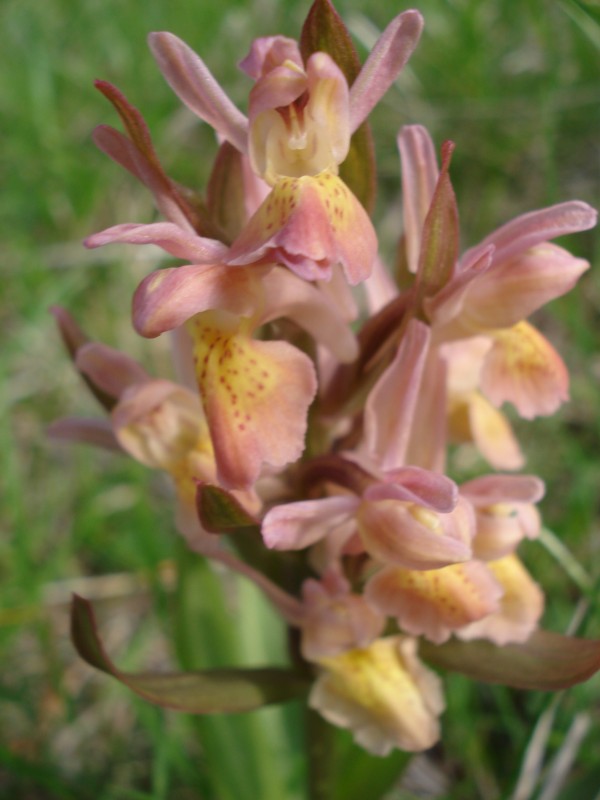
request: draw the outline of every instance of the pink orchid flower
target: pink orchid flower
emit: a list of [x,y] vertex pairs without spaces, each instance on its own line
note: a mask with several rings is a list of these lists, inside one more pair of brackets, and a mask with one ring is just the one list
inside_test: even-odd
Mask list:
[[380,756],[388,755],[394,747],[410,752],[428,749],[438,740],[440,733],[438,718],[445,706],[440,679],[418,659],[416,639],[396,636],[377,639],[367,647],[354,649],[335,656],[320,658],[321,671],[309,697],[309,705],[333,724],[351,730],[356,742],[371,753]]
[[149,44],[166,79],[183,102],[242,153],[248,153],[255,172],[274,188],[233,244],[227,263],[236,265],[276,260],[307,280],[330,279],[332,265],[341,263],[349,282],[354,285],[369,276],[378,244],[368,216],[354,195],[336,175],[348,152],[350,139],[401,70],[417,44],[423,23],[419,12],[407,11],[395,18],[381,36],[352,87],[327,53],[312,53],[305,65],[295,42],[283,37],[271,37],[257,40],[241,66],[256,82],[250,96],[249,119],[234,107],[200,58],[172,33],[154,33]]
[[[597,217],[596,211],[582,201],[571,201],[523,215],[504,225],[462,256],[452,267],[449,279],[443,287],[425,300],[425,310],[433,327],[435,342],[480,335],[488,337],[492,345],[482,366],[481,389],[496,406],[505,401],[513,402],[522,417],[551,414],[568,398],[568,373],[560,357],[544,337],[524,319],[545,303],[569,291],[589,264],[547,241],[553,238],[594,227]],[[405,233],[408,264],[413,271],[417,269],[419,254],[428,245],[424,233],[429,209],[435,194],[439,174],[431,138],[422,126],[409,126],[401,131],[399,138],[405,197]]]
[[186,258],[196,263],[156,271],[143,280],[133,297],[133,318],[136,329],[144,336],[153,337],[185,325],[191,338],[196,376],[213,443],[220,484],[228,488],[249,488],[256,480],[263,463],[280,466],[297,459],[303,450],[307,410],[316,392],[317,384],[312,363],[308,357],[286,341],[256,341],[252,335],[257,328],[281,316],[291,319],[330,349],[338,360],[351,361],[357,353],[356,340],[334,301],[317,286],[305,282],[289,271],[274,265],[235,269],[223,263],[227,248],[219,242],[185,232],[172,223],[118,225],[86,239],[88,248],[110,243],[155,244],[178,258]]
[[302,588],[304,616],[302,624],[302,638],[301,649],[303,657],[308,660],[314,662],[322,658],[331,657],[355,648],[366,647],[382,633],[386,619],[361,595],[352,593],[347,579],[338,570],[330,569],[318,580],[311,578],[304,581]]
[[470,503],[458,497],[455,484],[449,478],[415,467],[405,467],[376,476],[365,473],[365,484],[361,491],[335,495],[321,499],[295,502],[276,506],[266,513],[262,525],[263,540],[270,549],[294,550],[306,548],[326,538],[334,542],[336,552],[365,552],[379,563],[393,563],[412,569],[432,569],[452,563],[467,561],[471,556],[471,540],[474,533],[474,518]]

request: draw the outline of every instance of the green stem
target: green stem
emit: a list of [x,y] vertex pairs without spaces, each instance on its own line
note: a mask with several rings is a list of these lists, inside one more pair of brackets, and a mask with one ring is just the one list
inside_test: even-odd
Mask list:
[[306,709],[306,747],[308,767],[308,800],[331,800],[334,796],[335,756],[334,746],[335,738],[335,729],[311,708]]

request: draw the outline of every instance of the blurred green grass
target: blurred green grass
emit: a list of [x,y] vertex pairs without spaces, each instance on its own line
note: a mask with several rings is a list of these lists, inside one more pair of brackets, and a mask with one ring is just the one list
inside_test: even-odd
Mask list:
[[[194,577],[174,594],[160,582],[161,564],[180,558],[163,482],[138,465],[102,453],[47,443],[44,427],[59,415],[98,413],[66,360],[47,309],[55,303],[69,307],[92,336],[126,350],[163,375],[168,369],[168,354],[161,340],[149,344],[132,335],[128,319],[129,295],[150,264],[132,250],[86,253],[79,243],[85,235],[117,222],[151,220],[155,212],[144,190],[93,147],[90,135],[96,123],[118,124],[113,111],[91,85],[96,77],[114,82],[144,113],[167,171],[189,185],[204,186],[215,147],[211,133],[178,104],[156,69],[144,42],[149,30],[173,30],[199,51],[235,100],[242,104],[249,84],[234,68],[256,34],[297,34],[310,3],[265,1],[220,3],[113,0],[4,0],[0,7],[0,116],[4,121],[0,168],[3,178],[0,196],[3,349],[0,361],[0,456],[4,532],[0,542],[0,719],[0,798],[226,798],[261,785],[261,798],[303,796],[294,709],[241,722],[247,757],[258,757],[257,737],[283,731],[274,771],[260,763],[244,788],[210,790],[210,775],[236,768],[226,744],[236,725],[186,719],[144,706],[76,661],[67,638],[65,605],[49,606],[48,586],[83,576],[143,573],[145,584],[130,596],[103,602],[113,641],[123,665],[170,664],[170,641],[183,635],[173,629],[174,609],[190,591],[195,603],[225,603],[224,614],[233,621],[242,601],[258,632],[265,627],[265,604],[245,587],[214,583],[207,598]],[[427,31],[407,70],[372,116],[381,180],[377,209],[384,252],[390,252],[400,229],[399,183],[395,133],[402,123],[427,124],[437,144],[451,137],[457,144],[452,170],[466,246],[516,214],[574,196],[597,205],[600,184],[598,66],[599,29],[597,3],[490,0],[422,0]],[[555,302],[536,319],[565,357],[572,373],[572,400],[555,418],[518,426],[532,471],[540,473],[550,487],[542,508],[546,522],[596,581],[598,577],[600,446],[600,283],[597,232],[575,236],[568,246],[595,264],[572,294]],[[456,676],[448,679],[449,711],[444,717],[445,737],[434,758],[448,780],[447,798],[508,797],[537,718],[548,698],[471,685]],[[283,656],[276,629],[267,642],[237,624],[225,641],[211,638],[209,622],[184,636],[198,648],[186,656],[195,665],[208,647],[211,663],[232,658],[249,663]],[[547,627],[564,631],[581,593],[557,560],[535,543],[524,552],[531,570],[548,591]],[[405,8],[380,0],[341,0],[336,5],[352,29],[362,56],[391,16]],[[572,716],[597,704],[600,685],[597,679],[566,694],[558,711],[549,745],[552,754],[562,747]],[[595,715],[562,798],[577,797],[597,773],[599,723]],[[600,637],[594,598],[583,632]],[[194,735],[204,725],[204,756]]]

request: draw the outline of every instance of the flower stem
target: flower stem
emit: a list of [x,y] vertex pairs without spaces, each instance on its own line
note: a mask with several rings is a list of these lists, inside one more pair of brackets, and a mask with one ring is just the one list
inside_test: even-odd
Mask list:
[[308,796],[310,800],[331,800],[334,796],[335,755],[334,749],[335,735],[335,729],[318,714],[308,707],[306,713],[306,747],[308,767]]

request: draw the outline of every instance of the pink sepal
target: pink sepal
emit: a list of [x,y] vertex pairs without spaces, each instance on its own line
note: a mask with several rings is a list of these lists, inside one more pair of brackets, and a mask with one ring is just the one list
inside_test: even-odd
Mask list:
[[511,328],[496,332],[493,346],[485,358],[481,375],[481,389],[498,408],[505,401],[513,403],[522,418],[530,419],[553,414],[569,397],[569,375],[563,360],[547,339],[536,329],[524,321]]
[[450,513],[456,505],[458,498],[458,487],[450,478],[418,467],[406,467],[384,472],[384,481],[368,486],[363,495],[364,500],[379,500],[394,499],[417,504],[425,508],[442,513]]
[[356,285],[369,276],[377,250],[377,238],[371,222],[363,207],[341,180],[331,173],[323,173],[317,176],[305,176],[295,179],[281,179],[232,245],[226,261],[233,266],[261,262],[277,262],[285,265],[302,278],[308,280],[330,280],[333,266],[340,261],[350,285]]
[[505,475],[496,474],[478,477],[461,485],[460,492],[473,503],[479,506],[488,506],[500,503],[535,503],[543,498],[545,490],[543,481],[535,475]]
[[208,266],[189,265],[155,271],[146,277],[137,288],[133,298],[133,324],[138,333],[145,337],[152,338],[181,325],[197,313],[216,308],[240,315],[251,315],[255,312],[261,293],[260,280],[269,269],[240,270],[219,264]]
[[337,496],[311,501],[303,501],[276,506],[265,515],[262,525],[262,535],[267,547],[279,550],[296,550],[305,548],[334,532],[339,526],[344,524],[356,510],[360,502],[355,496]]
[[104,419],[64,418],[55,421],[48,426],[46,432],[49,437],[57,440],[89,444],[105,449],[122,453],[123,451],[116,437],[108,420]]
[[89,342],[78,348],[75,360],[75,364],[81,372],[88,376],[93,383],[112,397],[119,398],[128,387],[135,384],[150,381],[150,376],[138,362],[115,349],[99,342]]
[[228,251],[227,246],[216,240],[198,236],[186,230],[173,223],[165,222],[161,223],[143,224],[130,223],[117,225],[87,237],[84,241],[84,245],[89,248],[94,248],[113,243],[144,244],[156,245],[175,257],[187,260],[197,265],[206,264],[213,264],[222,262]]
[[365,407],[365,441],[368,452],[383,470],[388,470],[403,464],[410,436],[430,339],[430,330],[424,323],[413,319],[409,324],[392,362],[375,384],[367,399]]
[[410,272],[416,273],[419,261],[423,225],[431,204],[439,173],[434,146],[427,129],[419,124],[402,127],[397,139],[401,158],[404,232],[408,268]]
[[481,330],[510,327],[528,317],[540,307],[571,290],[585,270],[589,268],[589,262],[573,256],[564,249],[545,242],[510,260],[499,263],[470,283],[467,291],[462,318],[471,328]]
[[357,647],[366,647],[382,633],[385,623],[385,617],[367,602],[364,596],[351,593],[349,583],[336,571],[330,568],[320,581],[308,579],[302,584],[302,593],[306,616],[306,620],[302,627],[302,641],[301,648],[304,658],[310,661],[316,661],[321,658],[334,656]]
[[168,31],[149,34],[149,44],[160,69],[168,83],[179,97],[193,112],[210,125],[241,152],[245,152],[247,145],[248,123],[246,118],[235,106],[227,96],[198,55],[182,41]]
[[414,10],[408,10],[398,16],[391,21],[377,41],[350,90],[350,132],[354,133],[391,85],[412,54],[419,40],[424,23],[421,14]]
[[470,561],[462,564],[455,564],[435,570],[417,571],[394,567],[386,567],[379,571],[370,579],[365,588],[365,595],[381,612],[396,618],[401,629],[407,633],[418,636],[422,635],[439,645],[448,640],[452,633],[466,625],[480,619],[497,610],[503,591],[500,585],[482,562]]
[[322,289],[301,279],[288,270],[276,266],[263,278],[264,302],[261,312],[261,324],[283,317],[291,320],[311,334],[315,341],[324,345],[343,363],[349,363],[358,356],[358,344],[356,338],[333,301]]
[[461,264],[473,256],[475,251],[490,245],[495,245],[494,265],[508,260],[532,247],[557,237],[589,229],[596,224],[597,212],[586,203],[579,201],[567,201],[544,209],[523,214],[499,228],[483,240],[479,245],[465,252],[461,259]]
[[278,36],[260,37],[254,40],[247,56],[238,63],[241,70],[256,81],[263,76],[285,61],[290,61],[302,69],[303,61],[296,41],[288,37]]
[[471,505],[460,497],[457,504],[450,514],[438,514],[415,505],[394,500],[364,501],[359,508],[357,519],[360,534],[365,550],[379,562],[395,564],[411,569],[433,569],[469,559],[472,553],[471,544],[475,529],[474,513]]

